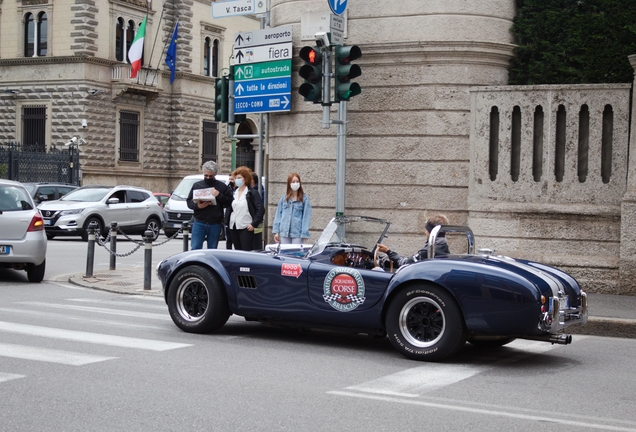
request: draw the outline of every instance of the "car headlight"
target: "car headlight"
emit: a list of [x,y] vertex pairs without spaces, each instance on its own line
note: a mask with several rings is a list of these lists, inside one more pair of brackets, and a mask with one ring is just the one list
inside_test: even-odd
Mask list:
[[64,210],[60,212],[60,216],[71,215],[82,213],[83,209],[74,209],[72,210]]

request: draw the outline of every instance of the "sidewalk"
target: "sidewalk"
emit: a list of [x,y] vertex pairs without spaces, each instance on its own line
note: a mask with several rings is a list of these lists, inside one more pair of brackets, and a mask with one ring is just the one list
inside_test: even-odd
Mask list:
[[[588,294],[589,312],[588,323],[582,327],[575,326],[567,329],[567,333],[628,338],[636,338],[636,296],[629,296],[602,294]],[[101,270],[94,272],[93,277],[87,278],[80,274],[58,276],[57,281],[66,281],[79,286],[116,293],[138,295],[163,296],[162,288],[154,267],[151,269],[150,290],[144,290],[144,267],[136,267],[113,270]]]

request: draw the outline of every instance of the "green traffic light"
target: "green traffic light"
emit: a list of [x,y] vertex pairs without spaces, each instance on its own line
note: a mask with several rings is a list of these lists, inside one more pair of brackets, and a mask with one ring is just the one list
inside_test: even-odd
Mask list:
[[214,113],[215,121],[227,123],[228,119],[228,91],[229,83],[227,77],[222,77],[215,80],[215,102]]
[[350,46],[336,46],[334,51],[335,59],[334,65],[335,87],[334,96],[336,101],[347,101],[352,97],[361,94],[361,86],[357,83],[351,82],[351,80],[361,76],[362,72],[360,66],[356,64],[351,64],[351,61],[356,60],[362,56],[360,48],[355,45]]

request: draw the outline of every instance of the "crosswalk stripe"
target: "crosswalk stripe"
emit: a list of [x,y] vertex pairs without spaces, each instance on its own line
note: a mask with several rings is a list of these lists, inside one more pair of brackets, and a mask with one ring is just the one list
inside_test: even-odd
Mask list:
[[57,339],[76,341],[97,344],[130,348],[142,349],[156,351],[163,351],[191,346],[191,344],[175,343],[155,340],[134,338],[128,337],[86,332],[36,326],[26,324],[12,323],[0,321],[0,331],[10,332],[11,333],[45,337]]
[[67,351],[55,350],[44,348],[11,344],[0,343],[0,357],[6,357],[23,359],[77,366],[115,359],[118,357],[109,357],[92,355]]
[[69,305],[30,301],[28,302],[15,302],[18,304],[59,309],[80,311],[97,313],[121,316],[133,317],[169,321],[170,318],[167,312],[163,314],[144,312],[139,312],[122,310],[103,308],[93,307],[89,306]]
[[23,378],[26,376],[22,375],[13,374],[5,373],[1,373],[0,371],[0,382],[3,382],[21,378]]
[[[85,298],[72,298],[67,300],[71,302],[82,303],[96,303],[102,305],[110,305],[125,306],[148,309],[167,311],[167,306],[163,298],[160,299],[155,297],[147,296],[137,296],[138,300],[131,301],[109,300],[104,300]],[[145,300],[147,299],[153,299],[151,300]]]

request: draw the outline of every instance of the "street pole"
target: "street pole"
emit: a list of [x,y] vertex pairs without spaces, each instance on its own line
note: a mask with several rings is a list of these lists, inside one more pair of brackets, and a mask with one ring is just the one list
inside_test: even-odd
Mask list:
[[347,101],[341,101],[338,105],[338,120],[333,123],[337,123],[337,146],[336,169],[336,216],[340,216],[344,215],[345,205],[345,182],[346,146],[346,141],[347,105]]

